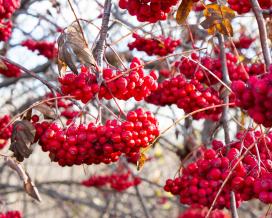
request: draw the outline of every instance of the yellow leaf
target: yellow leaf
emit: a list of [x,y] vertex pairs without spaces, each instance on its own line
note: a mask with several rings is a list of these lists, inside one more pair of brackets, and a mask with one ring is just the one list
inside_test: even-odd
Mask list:
[[235,17],[235,12],[231,9],[229,7],[217,5],[218,4],[209,4],[211,5],[206,5],[206,7],[203,13],[206,18],[201,24],[202,27],[207,30],[209,34],[213,34],[217,31],[225,35],[232,36],[233,34],[233,29],[231,24],[231,20]]
[[144,165],[146,160],[147,160],[147,156],[143,153],[142,154],[141,152],[140,157],[137,163],[137,169],[138,171],[141,170]]
[[191,0],[182,0],[181,4],[179,6],[178,11],[177,9],[176,19],[178,23],[179,24],[183,24],[188,16],[193,7],[193,1]]

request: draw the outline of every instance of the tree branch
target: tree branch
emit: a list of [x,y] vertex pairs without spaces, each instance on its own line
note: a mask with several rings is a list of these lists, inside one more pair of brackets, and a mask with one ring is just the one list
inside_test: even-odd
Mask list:
[[250,0],[252,7],[252,9],[255,15],[258,26],[260,38],[261,45],[265,63],[267,71],[271,63],[271,56],[269,47],[267,39],[267,32],[265,24],[265,21],[262,13],[263,13],[257,0]]

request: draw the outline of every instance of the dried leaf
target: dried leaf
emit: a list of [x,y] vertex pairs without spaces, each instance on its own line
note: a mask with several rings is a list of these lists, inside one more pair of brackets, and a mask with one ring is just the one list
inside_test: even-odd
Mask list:
[[22,165],[19,163],[14,159],[9,157],[5,157],[5,161],[8,166],[15,171],[16,171],[19,176],[23,182],[24,184],[24,188],[27,194],[28,194],[33,198],[38,201],[41,201],[41,198],[37,189],[27,172],[23,169]]
[[193,7],[193,0],[182,0],[182,1],[178,8],[176,16],[176,21],[177,19],[178,24],[183,24],[187,18],[189,14]]
[[143,153],[142,154],[141,152],[140,157],[137,163],[137,169],[138,171],[141,170],[144,165],[146,160],[147,160],[147,156]]
[[42,113],[46,118],[55,119],[56,119],[56,114],[54,112],[48,105],[44,104],[40,104],[37,106],[33,108],[35,109]]
[[77,60],[78,60],[84,65],[88,67],[95,66],[96,66],[96,62],[92,54],[92,53],[86,44],[84,39],[81,33],[80,28],[77,23],[78,22],[74,22],[73,24],[66,28],[66,29],[59,37],[57,42],[58,44],[58,66],[59,70],[63,69],[64,63],[75,73],[78,74],[77,68],[76,65]]
[[215,34],[217,31],[225,35],[232,36],[233,34],[233,29],[231,24],[231,20],[235,17],[235,12],[231,9],[229,7],[223,6],[216,4],[208,4],[210,5],[206,5],[206,7],[203,13],[206,18],[201,24],[202,27],[207,30],[209,34]]
[[17,121],[14,123],[12,135],[11,139],[11,143],[10,150],[14,152],[14,155],[18,161],[22,161],[30,156],[33,150],[32,150],[31,146],[34,140],[36,131],[35,127],[28,121],[27,120],[23,120],[21,121]]
[[272,43],[272,19],[266,19],[266,26],[268,38],[269,38]]
[[0,60],[0,69],[6,70],[9,68],[7,66],[1,58]]

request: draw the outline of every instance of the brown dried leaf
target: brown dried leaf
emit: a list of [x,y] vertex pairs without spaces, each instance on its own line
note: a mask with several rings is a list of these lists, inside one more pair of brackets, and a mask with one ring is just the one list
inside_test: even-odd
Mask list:
[[267,19],[266,22],[266,26],[268,38],[269,38],[272,43],[272,19]]
[[233,29],[231,24],[231,20],[235,17],[235,12],[231,9],[228,7],[219,5],[214,3],[215,4],[211,4],[207,5],[203,13],[206,18],[200,25],[205,29],[207,29],[207,30],[209,34],[213,34],[217,31],[225,35],[229,35],[232,36],[233,34]]
[[178,24],[183,24],[187,18],[189,14],[193,7],[193,1],[191,0],[182,0],[182,1],[178,8],[176,16],[176,21],[177,19]]
[[54,112],[48,105],[44,104],[40,104],[37,106],[33,108],[37,110],[40,112],[47,118],[52,119],[56,119],[57,116],[56,115]]
[[31,146],[34,140],[36,131],[35,127],[28,121],[27,120],[23,120],[21,121],[17,121],[14,123],[12,135],[11,139],[11,143],[10,150],[14,152],[14,155],[18,161],[22,161],[30,156],[33,150],[32,150]]
[[2,59],[0,59],[0,69],[7,70],[8,68]]
[[23,169],[22,165],[19,163],[14,159],[9,157],[5,157],[5,161],[8,166],[15,171],[16,171],[20,178],[23,182],[24,184],[24,188],[27,194],[28,194],[33,198],[38,201],[41,201],[41,198],[37,189],[27,172]]
[[80,28],[77,23],[78,22],[74,22],[73,24],[66,28],[66,29],[59,37],[57,42],[59,48],[58,52],[59,66],[59,70],[64,68],[63,67],[63,63],[65,63],[74,73],[78,74],[77,68],[76,65],[77,60],[78,60],[84,65],[88,67],[96,66],[96,62],[92,54],[92,53],[86,44],[84,39],[81,33]]
[[137,169],[138,171],[141,170],[144,165],[146,160],[147,160],[147,156],[143,153],[142,154],[141,152],[140,157],[137,163]]

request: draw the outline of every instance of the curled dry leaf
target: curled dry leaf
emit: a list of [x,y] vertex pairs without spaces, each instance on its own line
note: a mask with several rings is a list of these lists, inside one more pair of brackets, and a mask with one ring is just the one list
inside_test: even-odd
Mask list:
[[176,16],[176,21],[177,19],[178,24],[183,24],[186,20],[186,19],[188,16],[193,7],[193,0],[182,0],[182,1],[178,8]]
[[78,71],[76,65],[77,59],[82,64],[88,67],[96,66],[96,63],[91,51],[90,50],[85,42],[85,41],[81,33],[80,28],[77,23],[78,22],[75,22],[68,27],[64,30],[64,31],[59,37],[57,42],[58,44],[58,66],[60,74],[67,66],[75,73],[78,74]]
[[207,19],[202,22],[201,21],[201,26],[208,31],[209,34],[215,34],[217,31],[223,34],[228,36],[232,36],[233,34],[233,29],[231,24],[231,20],[235,17],[235,13],[233,10],[226,6],[222,6],[217,4],[210,4],[206,6],[203,12],[203,13],[206,18]]
[[140,157],[137,163],[137,169],[138,171],[141,170],[144,165],[146,160],[147,160],[147,156],[143,153],[142,154],[141,152]]
[[23,162],[24,158],[28,158],[31,154],[33,150],[32,150],[31,146],[34,140],[36,131],[35,127],[28,121],[27,120],[23,120],[21,121],[17,121],[14,123],[12,135],[11,140],[10,150],[14,152],[14,156],[15,156],[17,160]]
[[38,201],[41,201],[41,198],[37,188],[36,187],[31,179],[29,175],[24,169],[20,163],[19,163],[14,159],[9,157],[5,157],[5,161],[7,165],[17,173],[24,184],[24,188],[27,194],[31,196],[33,198]]
[[40,112],[44,115],[45,118],[54,119],[58,118],[57,117],[53,110],[48,105],[44,104],[40,104],[34,107],[34,109],[38,110]]

